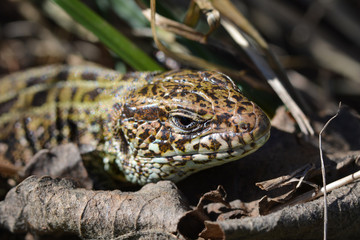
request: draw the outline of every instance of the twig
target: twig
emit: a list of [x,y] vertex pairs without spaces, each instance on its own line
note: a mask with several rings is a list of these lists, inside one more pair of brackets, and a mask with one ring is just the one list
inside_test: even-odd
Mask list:
[[[286,207],[290,206],[294,206],[294,205],[306,202],[311,201],[319,197],[323,196],[325,191],[325,187],[322,187],[320,190],[316,189],[305,193],[278,207],[271,209],[271,213],[274,212],[278,211]],[[358,171],[338,180],[327,185],[326,186],[326,192],[328,193],[332,191],[345,185],[355,181],[355,180],[360,179],[360,171]]]
[[327,204],[326,193],[330,192],[335,189],[341,187],[358,179],[360,179],[360,171],[354,173],[336,181],[326,185],[325,172],[322,149],[321,136],[324,131],[328,125],[332,120],[338,116],[341,107],[341,103],[339,103],[339,107],[337,113],[331,118],[327,122],[322,129],[319,134],[319,147],[320,153],[321,167],[323,179],[323,187],[319,190],[320,189],[315,189],[305,193],[297,197],[286,203],[272,209],[271,209],[270,213],[278,211],[286,207],[314,200],[315,199],[324,195],[324,239],[326,239],[327,231]]
[[[156,0],[150,0],[150,16],[148,10],[143,10],[144,16],[150,19],[150,23],[154,42],[160,51],[164,52],[165,55],[176,60],[191,66],[204,69],[213,70],[219,71],[227,74],[231,76],[241,77],[244,72],[235,70],[222,66],[218,64],[212,63],[201,58],[188,54],[180,52],[175,52],[168,48],[163,44],[161,42],[157,34],[156,29],[157,24],[160,24],[163,28],[166,24],[165,29],[176,34],[178,34],[191,40],[195,40],[201,43],[205,43],[201,38],[196,36],[191,38],[189,38],[189,35],[196,32],[190,31],[188,27],[183,24],[176,24],[172,21],[168,20],[163,20],[166,18],[159,16],[156,12]],[[252,81],[248,81],[249,84],[254,85],[259,85]],[[160,18],[160,23],[157,19]],[[200,37],[199,33],[196,34]],[[205,34],[203,37],[205,38]]]
[[327,238],[327,226],[328,222],[327,209],[327,195],[326,182],[325,169],[323,157],[322,146],[322,134],[330,122],[337,117],[340,111],[341,106],[341,102],[340,101],[337,113],[327,121],[327,122],[322,129],[319,134],[319,148],[321,164],[322,179],[323,183],[324,193],[324,231],[323,239],[326,240]]

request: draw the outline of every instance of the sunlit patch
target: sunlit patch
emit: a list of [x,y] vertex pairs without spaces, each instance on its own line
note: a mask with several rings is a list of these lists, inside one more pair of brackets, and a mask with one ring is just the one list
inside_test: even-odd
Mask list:
[[197,171],[239,159],[255,151],[265,143],[269,135],[270,123],[267,117],[257,105],[245,98],[230,78],[220,73],[208,71],[202,72],[183,70],[153,75],[149,85],[132,90],[122,102],[123,109],[117,110],[121,113],[118,121],[129,143],[130,152],[133,154],[128,161],[129,155],[119,153],[119,158],[123,158],[120,168],[127,172],[129,180],[137,183],[154,182],[164,179],[178,181]]
[[[164,157],[160,157],[158,158],[154,158],[151,160],[153,163],[166,164],[170,161],[166,158]],[[177,160],[182,160],[181,156],[177,156],[175,157],[181,157]]]

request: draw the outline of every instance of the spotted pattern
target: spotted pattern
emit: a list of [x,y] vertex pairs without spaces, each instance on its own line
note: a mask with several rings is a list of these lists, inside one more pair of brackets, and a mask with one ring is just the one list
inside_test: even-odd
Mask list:
[[244,96],[230,78],[223,74],[211,71],[198,71],[184,70],[161,73],[153,72],[138,72],[122,75],[114,71],[93,66],[48,66],[10,75],[0,80],[0,158],[9,161],[26,163],[38,150],[67,142],[74,142],[80,145],[86,145],[102,154],[105,164],[113,160],[129,181],[140,184],[166,179],[178,181],[195,172],[241,158],[253,152],[265,143],[269,136],[270,123],[268,117],[259,107]]

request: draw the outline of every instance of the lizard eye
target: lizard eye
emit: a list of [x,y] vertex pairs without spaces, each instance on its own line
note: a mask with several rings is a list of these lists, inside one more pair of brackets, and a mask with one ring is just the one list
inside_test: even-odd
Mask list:
[[198,127],[199,126],[198,122],[194,120],[191,118],[183,116],[177,115],[176,115],[171,118],[171,122],[177,127],[183,130],[187,131],[192,130]]

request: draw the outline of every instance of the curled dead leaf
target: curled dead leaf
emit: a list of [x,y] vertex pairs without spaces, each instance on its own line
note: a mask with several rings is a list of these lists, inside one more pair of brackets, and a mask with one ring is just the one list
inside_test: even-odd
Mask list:
[[12,232],[16,233],[33,232],[39,234],[48,234],[58,232],[65,232],[75,234],[85,239],[107,239],[147,231],[154,230],[168,234],[176,233],[176,227],[179,219],[188,209],[186,202],[173,183],[165,181],[154,184],[148,184],[137,192],[105,191],[93,191],[76,188],[73,182],[63,179],[53,179],[49,177],[37,177],[33,176],[28,178],[16,187],[9,191],[4,201],[0,202],[0,225]]

